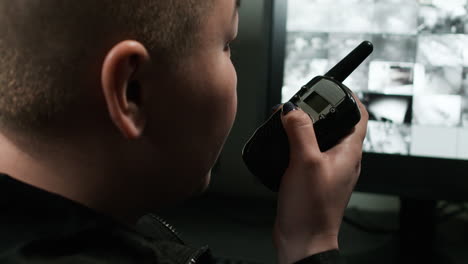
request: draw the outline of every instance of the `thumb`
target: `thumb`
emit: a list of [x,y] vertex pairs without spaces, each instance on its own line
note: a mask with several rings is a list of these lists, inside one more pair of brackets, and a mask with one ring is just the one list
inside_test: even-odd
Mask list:
[[[291,151],[291,155],[297,154],[302,156],[302,158],[308,157],[310,158],[314,157],[319,153],[321,153],[318,145],[312,121],[309,115],[303,111],[299,109],[292,103],[288,102],[283,106],[283,110],[282,123],[288,137]],[[292,160],[295,157],[291,156]]]

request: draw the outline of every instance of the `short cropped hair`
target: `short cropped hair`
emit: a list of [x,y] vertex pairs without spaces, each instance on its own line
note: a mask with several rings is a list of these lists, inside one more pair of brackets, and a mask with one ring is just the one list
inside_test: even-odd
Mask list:
[[[60,120],[65,120],[68,108],[82,96],[85,83],[83,72],[85,63],[95,62],[97,57],[102,61],[109,48],[125,39],[133,39],[141,42],[156,54],[162,55],[160,59],[169,63],[173,62],[190,50],[196,38],[203,15],[211,5],[212,0],[52,0],[0,0],[0,126],[10,126],[24,130],[29,129],[33,130],[60,125]],[[87,65],[99,69],[100,65]],[[89,49],[90,45],[97,48]]]

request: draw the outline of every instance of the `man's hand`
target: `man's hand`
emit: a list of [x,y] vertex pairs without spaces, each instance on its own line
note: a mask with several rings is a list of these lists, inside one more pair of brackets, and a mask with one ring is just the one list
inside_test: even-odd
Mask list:
[[290,164],[283,177],[279,192],[278,209],[274,231],[274,241],[278,251],[278,259],[280,264],[292,263],[314,254],[338,248],[338,235],[344,212],[359,176],[361,168],[362,146],[367,131],[368,113],[360,101],[356,98],[360,108],[362,116],[361,120],[350,134],[335,147],[323,153],[319,149],[311,119],[306,113],[299,109],[285,113],[291,109],[291,105],[283,106],[283,124],[289,138],[290,150]]

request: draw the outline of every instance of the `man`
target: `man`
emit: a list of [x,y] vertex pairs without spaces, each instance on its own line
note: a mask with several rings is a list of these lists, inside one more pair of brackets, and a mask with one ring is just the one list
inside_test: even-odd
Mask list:
[[[177,238],[157,217],[144,215],[203,192],[209,184],[211,168],[216,160],[233,123],[237,107],[235,70],[231,62],[229,44],[237,35],[239,0],[100,0],[63,1],[57,0],[0,0],[0,171],[4,173],[0,178],[0,207],[3,213],[0,223],[0,263],[210,263],[212,259],[207,249],[192,249]],[[311,120],[307,115],[289,103],[282,108],[292,151],[290,167],[284,176],[279,196],[278,213],[273,235],[280,263],[338,258],[338,232],[343,212],[359,174],[362,143],[366,133],[367,116],[362,107],[363,118],[352,134],[327,153],[321,153],[318,149]]]

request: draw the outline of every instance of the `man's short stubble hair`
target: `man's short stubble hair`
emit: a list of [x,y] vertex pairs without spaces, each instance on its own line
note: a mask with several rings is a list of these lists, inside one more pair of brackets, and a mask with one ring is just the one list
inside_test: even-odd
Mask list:
[[198,35],[199,26],[207,9],[211,6],[212,0],[81,0],[77,1],[55,0],[0,0],[0,127],[10,127],[34,132],[56,126],[60,126],[60,122],[66,119],[67,112],[82,95],[84,85],[90,80],[83,80],[88,67],[95,67],[98,71],[101,65],[87,65],[92,62],[102,62],[107,51],[120,41],[128,39],[137,40],[158,55],[158,59],[168,63],[176,63],[178,58],[189,52]]

